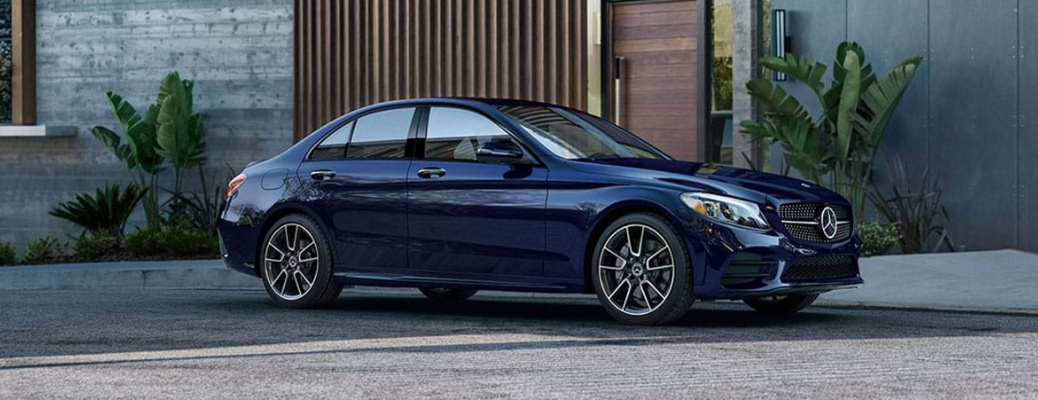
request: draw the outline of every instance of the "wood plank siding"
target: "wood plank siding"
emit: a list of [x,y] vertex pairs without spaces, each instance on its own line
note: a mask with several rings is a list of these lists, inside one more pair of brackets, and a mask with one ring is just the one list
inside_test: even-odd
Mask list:
[[621,92],[622,111],[620,116],[622,125],[676,158],[684,160],[695,160],[699,158],[699,139],[697,135],[702,112],[696,107],[699,101],[697,67],[701,56],[698,52],[697,2],[689,0],[676,1],[634,2],[612,3],[612,33],[613,55],[625,59]]
[[332,119],[357,108],[388,100],[424,97],[455,96],[495,97],[545,101],[582,109],[587,107],[587,0],[383,0],[359,1],[325,0],[295,0],[295,44],[294,137],[298,140]]

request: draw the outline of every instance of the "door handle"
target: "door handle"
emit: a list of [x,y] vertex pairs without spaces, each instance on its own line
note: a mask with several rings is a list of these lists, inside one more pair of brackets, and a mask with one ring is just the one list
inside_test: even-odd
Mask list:
[[321,169],[323,170],[317,170],[313,171],[310,175],[312,179],[320,181],[321,180],[330,179],[335,177],[336,173],[331,170]]
[[423,168],[418,171],[417,174],[420,178],[430,179],[431,178],[438,178],[443,176],[447,173],[444,169],[436,167],[426,167],[428,168]]

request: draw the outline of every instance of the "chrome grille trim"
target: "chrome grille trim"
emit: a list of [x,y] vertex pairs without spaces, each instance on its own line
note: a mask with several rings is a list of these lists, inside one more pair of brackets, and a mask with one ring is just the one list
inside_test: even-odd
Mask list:
[[[783,205],[778,208],[779,217],[789,235],[796,239],[809,242],[830,243],[845,240],[850,236],[852,224],[849,207],[845,205],[821,203],[793,203]],[[819,217],[822,210],[827,207],[832,208],[836,215],[836,235],[831,239],[826,238],[822,231]]]

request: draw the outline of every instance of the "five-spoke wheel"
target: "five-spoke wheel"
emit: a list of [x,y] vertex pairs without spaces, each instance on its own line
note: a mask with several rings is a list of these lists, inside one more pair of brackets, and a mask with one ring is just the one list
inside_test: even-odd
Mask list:
[[284,306],[296,308],[314,307],[330,303],[342,291],[342,286],[335,282],[331,272],[330,246],[316,222],[306,216],[298,215],[289,215],[276,222],[268,231],[261,251],[262,259],[260,269],[267,291],[275,301]]
[[690,277],[691,266],[685,246],[667,221],[653,214],[639,213],[622,217],[607,227],[597,244],[593,268],[593,275],[596,292],[609,313],[619,321],[632,324],[657,324],[670,322],[679,318],[687,312],[693,301]]

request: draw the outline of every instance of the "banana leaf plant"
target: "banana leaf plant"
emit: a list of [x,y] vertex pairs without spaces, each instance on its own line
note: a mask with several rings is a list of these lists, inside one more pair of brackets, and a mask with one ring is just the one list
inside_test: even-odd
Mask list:
[[158,107],[152,105],[143,117],[130,103],[117,94],[109,91],[106,96],[123,132],[121,136],[110,129],[102,126],[91,127],[90,131],[112,154],[130,170],[134,182],[145,194],[143,202],[147,224],[152,227],[158,227],[161,222],[158,195],[158,175],[164,168],[164,159],[157,151],[156,125],[158,116]]
[[204,164],[203,115],[193,112],[193,83],[189,80],[182,80],[178,72],[170,72],[162,80],[156,102],[149,107],[143,116],[128,101],[110,91],[106,95],[122,130],[122,135],[102,126],[96,126],[90,129],[91,133],[130,170],[135,184],[147,192],[143,202],[148,227],[158,228],[162,223],[161,205],[159,201],[159,175],[168,164],[174,168],[174,186],[172,199],[181,198],[184,172],[187,168]]
[[860,224],[863,220],[867,186],[870,180],[876,153],[891,119],[904,94],[922,62],[922,57],[916,56],[905,59],[885,76],[877,77],[866,60],[864,49],[856,43],[844,42],[838,47],[831,80],[827,89],[823,79],[829,67],[811,57],[788,54],[783,58],[765,56],[760,63],[769,70],[784,73],[809,88],[821,107],[821,115],[813,116],[807,111],[800,99],[790,95],[780,86],[765,78],[751,79],[746,86],[749,94],[760,103],[767,115],[760,121],[741,121],[742,131],[756,141],[767,144],[779,143],[784,151],[784,162],[806,179],[830,188],[851,200],[856,224]]
[[183,80],[177,72],[171,72],[162,81],[156,104],[158,109],[157,122],[157,153],[169,161],[174,171],[174,197],[182,195],[182,187],[185,169],[200,165],[205,161],[204,153],[205,145],[203,138],[203,115],[193,111],[193,81]]

